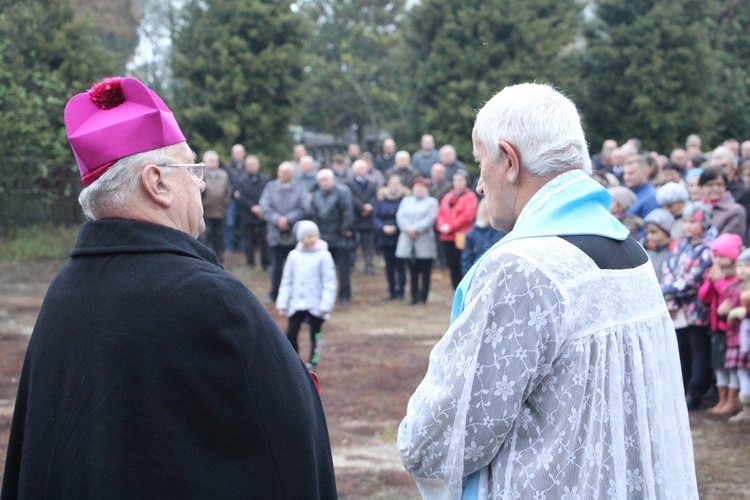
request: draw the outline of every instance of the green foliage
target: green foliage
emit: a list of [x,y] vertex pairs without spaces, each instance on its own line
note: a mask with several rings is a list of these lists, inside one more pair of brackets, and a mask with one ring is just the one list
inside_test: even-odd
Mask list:
[[497,92],[507,85],[531,81],[548,82],[574,97],[578,88],[578,73],[580,69],[580,54],[574,45],[582,4],[574,0],[512,0],[501,2],[470,0],[459,2],[444,0],[424,0],[409,12],[401,63],[403,128],[399,132],[415,142],[421,133],[432,132],[438,144],[452,143],[463,160],[471,159],[471,132],[476,111]]
[[174,102],[172,90],[172,53],[172,44],[168,43],[173,39],[179,25],[181,8],[174,1],[154,0],[138,0],[142,15],[141,23],[138,30],[141,41],[147,50],[139,52],[132,62],[129,71],[132,76],[138,79],[160,96],[166,103],[170,104]]
[[200,153],[210,148],[225,152],[234,143],[243,143],[249,152],[260,156],[266,168],[290,157],[291,141],[288,127],[300,101],[300,91],[303,74],[301,50],[305,34],[302,16],[291,11],[289,0],[191,0],[183,8],[181,24],[173,41],[174,52],[173,57],[175,104],[172,108],[192,148]]
[[598,0],[596,11],[598,17],[587,24],[586,31],[587,47],[584,74],[586,96],[583,108],[589,142],[598,145],[607,137],[622,141],[630,137],[639,137],[646,148],[666,152],[684,141],[687,135],[698,132],[707,144],[713,136],[715,119],[708,99],[713,77],[713,62],[707,39],[705,3],[700,0],[636,0],[625,2],[618,0]]
[[742,0],[713,0],[708,33],[710,43],[716,59],[715,84],[712,88],[711,97],[711,106],[717,112],[716,130],[717,139],[722,140],[732,137],[740,139],[750,138],[750,76],[750,17],[750,2]]
[[135,49],[139,42],[138,28],[141,20],[141,13],[136,0],[73,0],[79,16],[87,20],[96,35],[103,45],[116,60],[116,74],[123,74],[127,63],[132,57]]
[[339,135],[354,129],[361,144],[367,128],[374,136],[382,127],[387,127],[398,118],[397,74],[393,62],[394,51],[399,45],[399,34],[403,20],[405,0],[320,0],[305,4],[305,13],[315,28],[305,47],[306,73],[305,93],[306,104],[300,116],[300,123],[315,130]]
[[39,225],[20,229],[12,236],[0,238],[0,262],[27,262],[57,259],[66,259],[75,242],[80,226],[61,226]]
[[44,191],[48,193],[47,200],[52,201],[57,197],[74,195],[80,184],[77,168],[65,136],[63,117],[64,106],[72,95],[83,90],[112,71],[112,65],[107,52],[99,46],[87,23],[76,18],[74,9],[68,0],[29,0],[11,4],[0,12],[0,142],[4,159],[0,164],[0,194],[4,208],[0,226],[12,229],[18,216],[22,198],[31,192]]

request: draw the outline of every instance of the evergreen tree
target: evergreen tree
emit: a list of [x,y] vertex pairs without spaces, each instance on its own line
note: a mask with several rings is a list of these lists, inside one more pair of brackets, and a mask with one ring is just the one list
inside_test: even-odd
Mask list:
[[173,60],[175,103],[173,109],[190,144],[198,153],[210,148],[226,152],[233,143],[241,143],[264,160],[264,165],[275,164],[290,157],[291,137],[287,129],[300,101],[300,91],[303,75],[301,50],[305,35],[302,15],[292,12],[289,0],[189,0],[183,9],[182,22],[173,41]]
[[97,81],[112,74],[114,69],[108,52],[104,49],[86,22],[76,18],[74,9],[68,0],[30,0],[4,4],[0,14],[0,151],[4,160],[0,163],[0,196],[3,207],[3,219],[0,223],[6,230],[12,230],[23,216],[22,204],[37,193],[43,193],[45,201],[51,204],[61,197],[73,197],[80,190],[80,179],[75,161],[66,139],[64,124],[64,106],[72,95],[84,91]]
[[574,46],[580,23],[581,3],[575,0],[508,0],[504,1],[470,0],[455,2],[447,0],[424,0],[409,11],[405,40],[404,60],[411,70],[402,69],[404,88],[403,94],[404,134],[416,141],[421,133],[433,133],[438,144],[451,143],[457,148],[460,157],[465,161],[471,158],[471,132],[476,110],[506,85],[532,81],[551,83],[575,99],[577,86],[577,75],[580,69],[580,53]]
[[107,48],[111,55],[116,58],[118,69],[116,74],[124,74],[126,65],[132,57],[139,41],[138,29],[142,16],[136,0],[74,0],[74,4],[78,11],[78,15],[88,20],[94,31],[101,41],[102,45]]
[[367,127],[373,136],[396,119],[398,110],[398,99],[395,70],[392,61],[392,51],[398,46],[400,26],[403,20],[405,0],[319,0],[303,4],[304,11],[314,25],[314,32],[306,46],[306,105],[300,117],[301,124],[312,129],[338,135],[354,129],[361,144]]
[[654,149],[667,154],[691,133],[699,133],[706,143],[710,142],[715,123],[708,99],[713,77],[713,65],[705,27],[706,5],[700,0],[632,0],[628,2],[617,0],[597,0],[596,17],[588,23],[586,31],[587,47],[584,70],[586,96],[583,111],[590,143],[599,144],[607,137],[622,141],[630,137],[639,137],[646,149]]
[[168,103],[174,102],[173,86],[173,46],[172,41],[175,37],[180,20],[181,7],[176,0],[138,0],[139,9],[143,15],[138,29],[141,46],[137,52],[129,68],[130,74],[141,81]]
[[711,46],[716,56],[716,79],[711,98],[711,107],[717,112],[716,131],[716,140],[722,140],[732,137],[742,140],[750,138],[750,73],[750,8],[750,2],[742,0],[714,0],[708,31]]

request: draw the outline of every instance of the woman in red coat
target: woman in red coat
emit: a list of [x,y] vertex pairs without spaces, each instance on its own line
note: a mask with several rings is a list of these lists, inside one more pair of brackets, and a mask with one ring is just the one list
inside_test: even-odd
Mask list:
[[463,247],[463,238],[466,232],[472,227],[477,209],[478,201],[476,194],[469,189],[470,181],[468,173],[460,169],[452,176],[453,188],[441,200],[436,226],[447,264],[450,270],[452,285],[455,291],[462,277],[461,268],[461,251]]

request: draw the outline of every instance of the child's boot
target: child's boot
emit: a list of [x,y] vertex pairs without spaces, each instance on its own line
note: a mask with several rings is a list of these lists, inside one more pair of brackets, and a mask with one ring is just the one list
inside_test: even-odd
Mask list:
[[740,403],[738,398],[739,394],[739,388],[729,388],[727,394],[727,400],[724,406],[713,413],[714,415],[722,417],[726,417],[734,415],[742,410],[742,406]]
[[727,401],[728,390],[728,386],[717,386],[717,391],[719,395],[719,399],[716,405],[707,410],[707,413],[712,415],[722,410]]
[[740,395],[740,401],[742,405],[742,409],[739,413],[734,416],[729,418],[728,422],[732,424],[737,424],[750,423],[750,393],[744,393]]

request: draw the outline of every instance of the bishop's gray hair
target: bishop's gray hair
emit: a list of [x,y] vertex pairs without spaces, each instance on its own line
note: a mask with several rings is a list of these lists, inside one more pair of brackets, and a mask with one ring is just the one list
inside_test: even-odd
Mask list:
[[82,190],[78,199],[86,218],[96,220],[113,209],[127,204],[137,192],[143,167],[150,164],[164,164],[175,163],[174,159],[166,153],[166,147],[154,150],[135,154],[120,159],[101,176],[90,185]]

